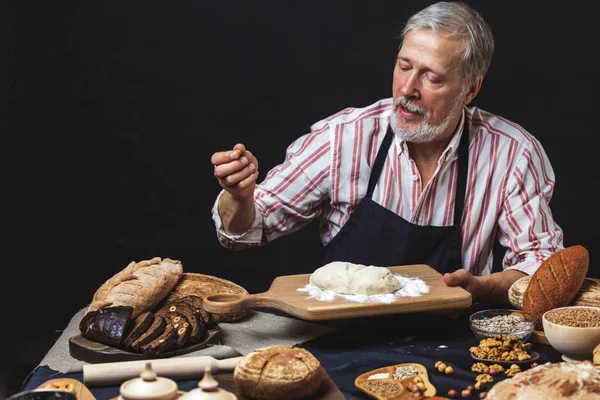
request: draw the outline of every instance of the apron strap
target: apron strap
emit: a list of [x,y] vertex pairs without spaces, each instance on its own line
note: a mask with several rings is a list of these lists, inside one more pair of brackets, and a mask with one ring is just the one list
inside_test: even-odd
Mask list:
[[456,189],[454,212],[454,225],[461,225],[462,218],[464,211],[464,205],[466,194],[466,186],[468,178],[469,152],[469,134],[468,121],[465,114],[463,128],[458,150],[458,171]]
[[381,173],[386,159],[388,151],[393,139],[394,135],[391,125],[389,125],[386,134],[381,145],[379,149],[371,172],[367,190],[366,197],[371,198],[376,184],[379,179]]

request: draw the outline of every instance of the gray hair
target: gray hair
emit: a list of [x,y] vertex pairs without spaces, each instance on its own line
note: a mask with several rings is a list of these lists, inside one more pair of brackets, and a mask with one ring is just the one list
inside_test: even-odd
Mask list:
[[414,30],[429,30],[444,33],[448,39],[459,39],[465,41],[465,49],[461,61],[464,76],[468,88],[478,77],[484,77],[490,65],[494,50],[494,41],[491,29],[478,12],[462,2],[439,2],[429,6],[410,17],[401,34],[402,42],[407,34]]

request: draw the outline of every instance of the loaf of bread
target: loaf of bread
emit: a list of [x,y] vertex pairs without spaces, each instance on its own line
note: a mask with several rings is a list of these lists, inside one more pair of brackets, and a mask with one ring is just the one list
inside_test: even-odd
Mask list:
[[86,313],[110,306],[133,306],[132,318],[135,319],[139,315],[147,311],[151,311],[174,287],[183,273],[182,262],[166,258],[162,260],[159,256],[155,258],[138,262],[132,262],[124,269],[105,282],[95,293]]
[[249,353],[240,360],[234,371],[234,382],[243,394],[253,399],[262,400],[291,400],[310,396],[316,393],[319,388],[323,374],[320,362],[307,350],[288,346],[281,346],[275,345],[262,348]]
[[[580,289],[568,306],[585,306],[600,307],[600,279],[586,277]],[[532,276],[524,276],[513,283],[509,289],[509,293],[508,294],[511,305],[517,309],[522,310],[523,304],[523,296]]]
[[600,400],[600,371],[588,362],[572,362],[546,363],[518,374],[513,378],[504,380],[495,384],[488,393],[486,397],[487,400],[530,400],[534,399],[577,400]]
[[[202,299],[208,296],[221,293],[226,294],[238,294],[243,296],[248,294],[247,290],[231,281],[213,276],[196,273],[184,273],[175,286],[167,296],[163,302],[173,302],[188,296],[196,296]],[[247,309],[235,313],[212,315],[217,322],[231,322],[239,320],[243,318],[249,313]]]
[[554,308],[567,306],[577,294],[583,283],[588,270],[589,260],[589,253],[583,246],[575,245],[557,252],[544,261],[532,276],[523,296],[523,311],[531,313],[536,317],[536,329],[542,329],[542,315],[547,311]]

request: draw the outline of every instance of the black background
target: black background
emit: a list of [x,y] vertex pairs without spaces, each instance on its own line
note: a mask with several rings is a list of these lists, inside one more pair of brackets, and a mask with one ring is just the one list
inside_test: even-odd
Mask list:
[[[400,28],[409,16],[432,1],[216,1],[14,1],[3,8],[4,54],[2,87],[6,103],[3,136],[12,145],[4,147],[6,215],[9,257],[3,269],[3,330],[7,346],[1,357],[12,381],[19,381],[38,363],[74,313],[88,304],[97,287],[129,263],[158,256],[182,260],[185,271],[216,275],[239,283],[252,293],[265,291],[276,275],[311,272],[315,267],[320,247],[315,224],[263,248],[234,252],[222,249],[217,241],[210,210],[219,191],[209,156],[242,141],[260,160],[261,181],[269,169],[283,161],[286,147],[315,122],[349,106],[362,107],[391,95],[391,77]],[[598,226],[597,155],[599,141],[596,119],[598,84],[597,50],[599,45],[595,7],[584,2],[469,1],[491,25],[496,39],[496,53],[484,85],[473,105],[513,120],[539,138],[554,167],[557,183],[551,206],[556,220],[565,231],[565,245],[582,244],[591,251],[590,276],[598,277],[600,269],[595,262],[594,230]]]

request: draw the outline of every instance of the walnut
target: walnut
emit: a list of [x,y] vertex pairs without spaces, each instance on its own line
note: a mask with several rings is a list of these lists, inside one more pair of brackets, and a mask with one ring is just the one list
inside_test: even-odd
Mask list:
[[474,363],[471,368],[471,369],[473,372],[484,373],[484,371],[487,367],[488,368],[486,364],[479,362],[478,363]]
[[522,372],[518,364],[511,364],[510,368],[509,369],[505,371],[506,376],[509,377],[513,377],[517,374],[521,372]]
[[489,383],[494,381],[494,378],[489,374],[481,374],[476,377],[476,382],[478,382]]

